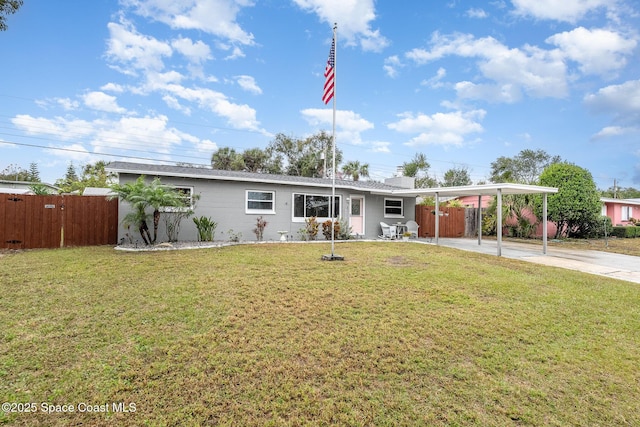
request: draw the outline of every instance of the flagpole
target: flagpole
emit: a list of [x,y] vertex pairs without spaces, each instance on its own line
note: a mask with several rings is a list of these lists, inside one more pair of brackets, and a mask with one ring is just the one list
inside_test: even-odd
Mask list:
[[333,41],[335,45],[334,52],[334,81],[333,112],[332,135],[332,167],[333,171],[332,176],[332,195],[331,212],[332,216],[331,220],[332,230],[331,255],[334,258],[335,236],[335,193],[336,161],[336,138],[335,134],[336,130],[336,99],[335,92],[337,73],[336,75],[337,63],[337,23],[334,23],[333,32]]
[[322,259],[331,261],[344,260],[344,257],[335,254],[335,219],[336,215],[335,208],[335,202],[336,198],[335,191],[336,169],[336,99],[335,95],[336,73],[337,27],[337,23],[334,23],[332,44],[325,74],[325,84],[323,96],[323,101],[327,104],[330,98],[329,97],[333,98],[333,113],[332,136],[332,194],[330,203],[331,227],[331,255],[322,255]]

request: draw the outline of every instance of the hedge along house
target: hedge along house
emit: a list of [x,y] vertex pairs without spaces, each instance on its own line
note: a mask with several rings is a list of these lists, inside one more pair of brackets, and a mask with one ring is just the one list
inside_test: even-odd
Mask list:
[[[288,239],[299,240],[298,230],[305,227],[305,219],[315,216],[320,223],[329,219],[332,188],[332,180],[328,179],[219,170],[209,168],[174,166],[121,162],[112,162],[105,169],[116,174],[120,185],[132,182],[142,175],[150,181],[158,176],[163,184],[171,186],[182,192],[194,207],[194,217],[209,217],[216,222],[215,240],[230,240],[229,230],[242,235],[241,240],[255,240],[256,221],[260,216],[268,223],[264,231],[263,240],[278,240],[285,231]],[[405,222],[415,218],[415,202],[417,193],[406,193],[415,186],[413,178],[403,177],[393,177],[382,183],[366,181],[335,180],[335,211],[337,217],[348,221],[352,234],[367,238],[375,238],[381,234],[380,222]],[[179,241],[197,240],[197,232],[193,220],[189,219],[182,222]],[[127,203],[121,202],[119,208],[120,222],[131,209]],[[167,241],[166,233],[161,222],[158,241]],[[127,231],[120,223],[118,239],[124,238]],[[321,228],[317,238],[323,239]]]

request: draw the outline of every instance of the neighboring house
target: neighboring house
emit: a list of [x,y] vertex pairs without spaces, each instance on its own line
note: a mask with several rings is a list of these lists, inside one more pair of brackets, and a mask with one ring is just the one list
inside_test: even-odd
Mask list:
[[[624,199],[602,198],[600,200],[603,204],[601,214],[610,218],[614,226],[627,225],[632,225],[631,219],[640,220],[640,199]],[[465,207],[477,207],[478,203],[478,196],[467,196],[458,198]],[[481,208],[487,208],[491,203],[494,196],[483,196],[481,200]],[[550,222],[548,230],[550,236],[555,232],[555,225]],[[541,235],[540,225],[537,231],[537,235]]]
[[40,183],[28,181],[20,181],[4,180],[0,180],[0,193],[17,194],[34,194],[30,187],[36,184],[41,184],[49,190],[51,194],[58,194],[61,190],[61,189],[53,185],[45,183]]
[[608,216],[611,220],[613,225],[632,225],[631,219],[640,220],[640,199],[623,199],[601,198],[603,203],[602,214]]
[[[327,220],[330,215],[330,197],[332,193],[332,180],[328,179],[219,170],[208,168],[171,166],[122,162],[112,162],[105,168],[109,172],[116,173],[119,184],[131,183],[143,174],[149,181],[158,176],[162,183],[177,188],[192,202],[196,195],[200,197],[195,204],[195,217],[208,216],[218,224],[214,234],[217,240],[227,239],[229,230],[242,234],[242,240],[255,240],[254,230],[257,218],[261,216],[268,224],[264,231],[264,240],[276,240],[280,238],[279,232],[286,232],[290,239],[299,240],[298,231],[305,226],[305,219],[315,216],[319,223]],[[335,180],[335,212],[338,217],[348,220],[352,233],[368,238],[374,238],[381,234],[380,222],[404,222],[415,219],[415,202],[417,194],[406,194],[408,188],[413,188],[414,179],[406,177],[389,178],[384,182]],[[196,240],[196,229],[192,220],[188,219],[182,223],[179,240]],[[119,218],[123,218],[131,208],[125,203],[120,203]],[[118,238],[123,238],[126,231],[121,224]],[[166,239],[162,223],[159,241]],[[321,228],[317,239],[324,239]],[[395,194],[402,189],[404,194]]]

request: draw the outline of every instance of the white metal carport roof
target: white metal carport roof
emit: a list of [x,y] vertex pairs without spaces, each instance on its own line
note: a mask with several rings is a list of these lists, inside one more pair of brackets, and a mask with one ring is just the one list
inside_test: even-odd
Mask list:
[[[435,197],[436,211],[439,211],[439,207],[440,197],[451,197],[478,196],[479,200],[478,206],[480,206],[481,197],[487,195],[496,196],[498,205],[497,210],[498,215],[497,222],[497,230],[501,230],[497,233],[497,256],[501,256],[502,246],[502,195],[507,194],[543,194],[543,254],[547,254],[547,195],[559,192],[557,188],[532,185],[508,183],[500,183],[498,184],[492,184],[452,187],[445,187],[403,190],[393,190],[394,194],[402,195],[431,196]],[[435,222],[435,241],[438,245],[439,233],[439,215],[436,215]],[[481,213],[478,217],[478,243],[480,246],[482,240]]]

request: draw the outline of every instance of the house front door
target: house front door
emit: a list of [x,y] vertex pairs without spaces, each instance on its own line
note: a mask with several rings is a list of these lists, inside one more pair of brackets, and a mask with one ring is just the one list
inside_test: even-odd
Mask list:
[[350,209],[349,224],[351,228],[351,232],[354,234],[358,234],[363,235],[365,231],[364,226],[364,196],[350,196]]

